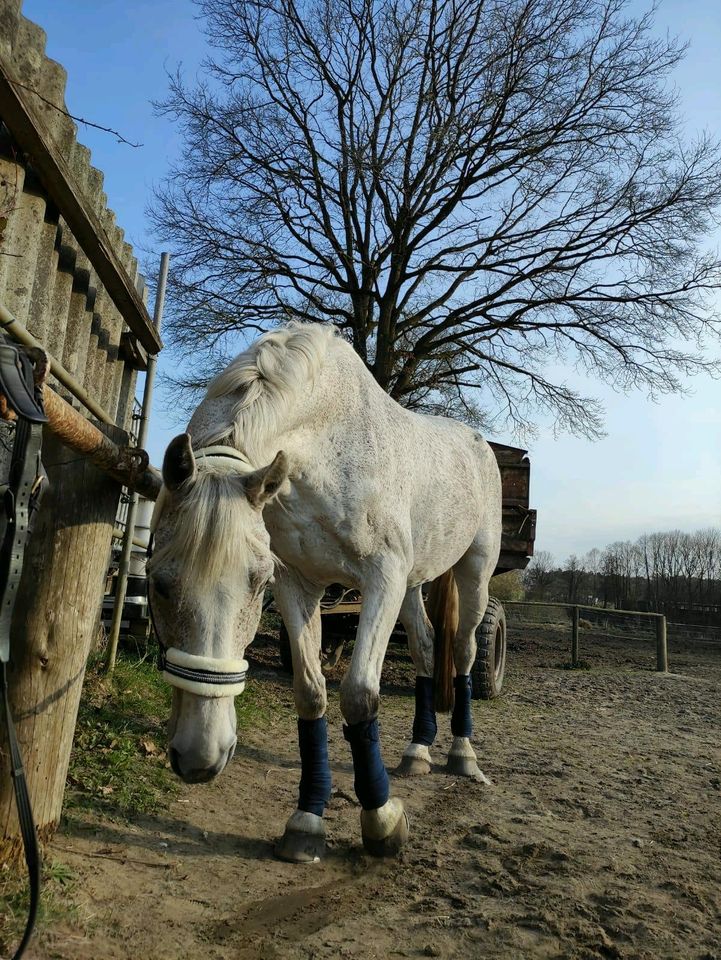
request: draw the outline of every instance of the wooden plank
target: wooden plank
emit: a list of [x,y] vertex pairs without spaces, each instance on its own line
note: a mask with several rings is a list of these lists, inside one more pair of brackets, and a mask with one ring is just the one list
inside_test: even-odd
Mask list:
[[61,212],[126,323],[149,353],[156,354],[162,347],[162,342],[139,295],[111,244],[97,215],[83,197],[72,170],[60,152],[54,149],[30,101],[19,87],[14,85],[6,64],[0,58],[0,115],[19,145],[26,154],[49,196]]

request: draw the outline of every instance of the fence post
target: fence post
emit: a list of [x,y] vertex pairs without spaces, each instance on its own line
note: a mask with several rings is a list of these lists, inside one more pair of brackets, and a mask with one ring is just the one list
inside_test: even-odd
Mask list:
[[572,639],[571,660],[571,664],[573,667],[577,667],[579,662],[579,607],[575,604],[572,609]]
[[658,616],[656,619],[657,672],[668,672],[667,640],[667,625],[665,616]]

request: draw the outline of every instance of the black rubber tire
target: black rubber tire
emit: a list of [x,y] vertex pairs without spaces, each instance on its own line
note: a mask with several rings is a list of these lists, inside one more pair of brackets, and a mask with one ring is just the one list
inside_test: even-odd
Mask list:
[[491,596],[484,617],[476,631],[477,649],[476,657],[471,673],[473,699],[494,699],[501,695],[505,670],[506,652],[506,621],[502,603]]
[[293,668],[291,648],[288,632],[282,620],[279,631],[279,651],[282,668],[288,674],[293,675]]

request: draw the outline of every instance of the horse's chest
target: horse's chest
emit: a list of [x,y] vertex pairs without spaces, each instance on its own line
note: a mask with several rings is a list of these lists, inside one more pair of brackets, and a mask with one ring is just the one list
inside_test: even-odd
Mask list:
[[311,498],[292,498],[266,514],[265,519],[273,550],[284,562],[301,570],[307,575],[323,581],[350,582],[359,576],[365,559],[376,552],[380,533],[374,516],[359,502],[344,506],[341,499],[315,497]]

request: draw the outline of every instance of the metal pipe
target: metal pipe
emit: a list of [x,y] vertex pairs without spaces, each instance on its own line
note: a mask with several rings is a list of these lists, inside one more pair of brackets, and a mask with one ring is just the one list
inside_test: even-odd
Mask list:
[[[109,634],[105,665],[107,674],[111,676],[115,666],[123,611],[126,595],[138,502],[138,493],[133,489],[129,503],[125,531],[119,564],[113,614]],[[147,435],[153,393],[156,363],[156,356],[149,356],[144,388],[141,415],[138,436],[138,447],[144,447]],[[154,312],[154,324],[159,337],[162,322],[169,261],[169,254],[164,252],[161,256]]]
[[[111,535],[112,539],[119,540],[123,540],[125,536],[125,531],[117,526],[113,531]],[[144,550],[147,548],[147,544],[138,539],[133,536],[132,542],[133,546],[135,546]]]
[[109,425],[115,425],[115,421],[109,415],[84,389],[80,383],[54,357],[50,356],[40,342],[28,331],[26,327],[9,312],[4,304],[0,302],[0,325],[17,341],[28,347],[33,347],[44,351],[48,357],[50,364],[50,371],[55,378],[99,420]]

